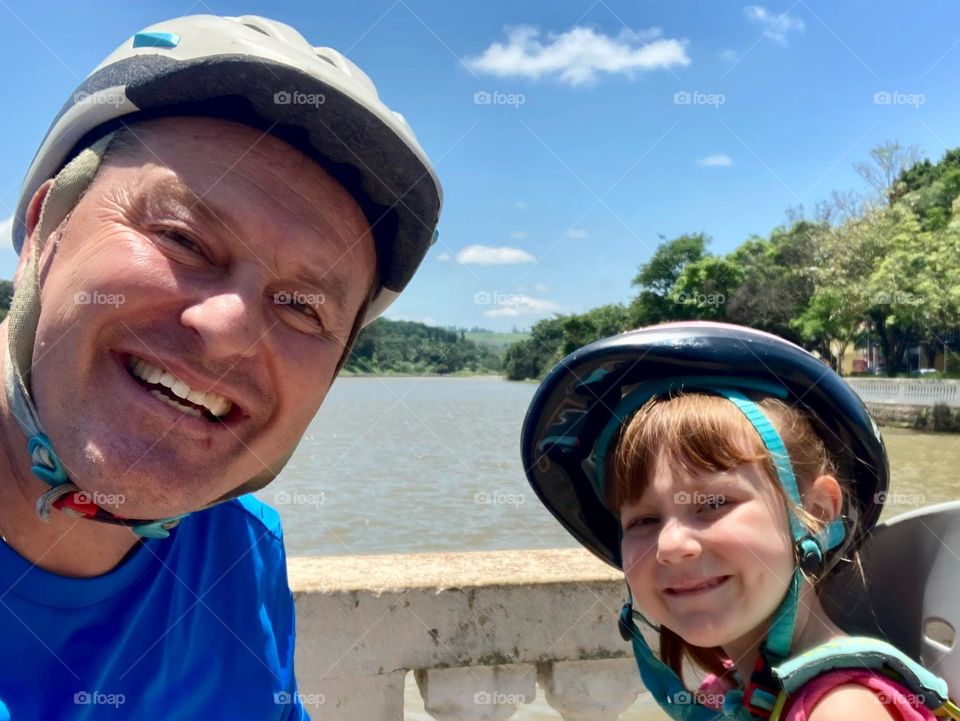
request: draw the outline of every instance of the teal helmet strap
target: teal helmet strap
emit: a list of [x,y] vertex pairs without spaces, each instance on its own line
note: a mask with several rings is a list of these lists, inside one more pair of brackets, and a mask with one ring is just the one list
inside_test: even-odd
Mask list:
[[[704,706],[695,700],[675,672],[660,660],[653,652],[633,620],[634,612],[631,599],[624,605],[619,618],[621,633],[631,643],[633,651],[645,688],[650,692],[657,703],[669,716],[677,721],[714,721],[724,717],[724,713]],[[751,721],[749,715],[744,721]]]
[[[779,482],[792,504],[788,510],[788,517],[798,561],[787,591],[776,612],[770,628],[760,650],[763,664],[759,664],[752,681],[769,676],[769,667],[789,657],[804,571],[813,572],[822,567],[826,552],[840,545],[845,537],[843,523],[838,517],[818,533],[811,535],[792,508],[802,504],[791,461],[783,441],[771,422],[757,405],[744,394],[743,390],[757,390],[782,399],[787,397],[787,390],[778,384],[752,379],[736,379],[735,383],[723,383],[712,377],[682,377],[644,383],[623,397],[599,437],[590,458],[585,463],[598,497],[605,502],[604,473],[608,452],[621,427],[651,398],[672,392],[686,390],[711,392],[728,399],[741,411],[755,429],[772,458]],[[675,672],[655,656],[634,622],[632,596],[628,588],[628,601],[624,606],[619,619],[620,633],[630,641],[643,681],[663,710],[678,721],[708,721],[726,717],[743,721],[755,718],[747,708],[770,711],[775,700],[770,685],[753,687],[745,704],[744,691],[736,690],[725,693],[722,712],[697,703]]]
[[[827,551],[837,546],[843,541],[845,534],[842,522],[839,518],[833,520],[819,533],[812,535],[802,523],[791,507],[787,514],[798,559],[798,566],[794,572],[789,589],[776,614],[764,644],[764,655],[772,666],[771,656],[778,661],[788,658],[793,635],[803,571],[815,572],[821,568]],[[757,431],[764,445],[771,455],[780,484],[793,505],[803,507],[791,461],[783,441],[771,422],[756,404],[745,396],[740,390],[729,388],[718,388],[714,391],[727,398],[743,413]]]
[[8,408],[20,426],[27,440],[32,474],[52,487],[36,501],[36,512],[45,521],[54,508],[80,517],[129,527],[140,537],[166,537],[183,516],[152,520],[142,520],[121,518],[83,498],[84,494],[70,479],[64,465],[54,450],[42,424],[30,392],[30,383],[34,347],[40,314],[39,258],[46,241],[64,221],[95,177],[112,138],[112,132],[82,151],[58,173],[42,204],[35,239],[27,238],[23,252],[29,253],[27,266],[12,299],[8,323],[8,337],[4,349],[4,383]]

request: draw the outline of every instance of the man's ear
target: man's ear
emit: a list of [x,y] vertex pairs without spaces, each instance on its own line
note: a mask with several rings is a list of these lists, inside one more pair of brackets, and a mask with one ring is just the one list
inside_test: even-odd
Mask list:
[[843,497],[839,483],[836,478],[830,475],[823,475],[814,480],[805,494],[803,500],[803,505],[806,510],[823,522],[828,523],[841,515]]
[[32,197],[28,206],[25,219],[25,239],[20,254],[18,264],[13,281],[14,289],[16,289],[25,270],[29,259],[29,255],[33,248],[33,235],[39,223],[42,205],[55,179],[47,179],[37,190]]

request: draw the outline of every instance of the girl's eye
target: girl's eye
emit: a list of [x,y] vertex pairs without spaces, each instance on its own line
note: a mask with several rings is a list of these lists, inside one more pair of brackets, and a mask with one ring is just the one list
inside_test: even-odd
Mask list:
[[718,510],[724,507],[728,504],[727,500],[722,496],[718,496],[707,500],[703,505],[706,509],[711,510]]
[[627,531],[646,528],[656,523],[657,521],[656,517],[647,516],[643,516],[630,520],[627,524],[624,530]]

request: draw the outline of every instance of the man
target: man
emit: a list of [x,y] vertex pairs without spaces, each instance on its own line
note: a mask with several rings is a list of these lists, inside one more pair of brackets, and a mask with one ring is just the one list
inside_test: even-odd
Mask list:
[[366,75],[333,49],[312,47],[292,27],[262,18],[194,16],[159,23],[135,35],[92,72],[55,119],[26,177],[15,219],[14,242],[20,256],[10,317],[0,327],[5,392],[0,402],[0,715],[14,719],[306,719],[293,673],[294,613],[278,516],[246,494],[269,483],[289,459],[363,326],[382,312],[409,281],[434,239],[442,194],[429,162],[403,118],[382,105]]

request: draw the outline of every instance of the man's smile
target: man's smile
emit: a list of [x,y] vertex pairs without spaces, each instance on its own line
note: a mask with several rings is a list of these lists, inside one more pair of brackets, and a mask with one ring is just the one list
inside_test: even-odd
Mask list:
[[[127,366],[134,376],[153,388],[153,393],[159,398],[167,401],[174,407],[179,408],[199,418],[203,411],[216,418],[226,416],[234,404],[222,396],[211,391],[206,392],[194,389],[168,370],[153,365],[144,359],[131,354],[127,361]],[[170,393],[185,402],[179,402]]]
[[[236,403],[214,391],[202,391],[188,384],[179,376],[167,368],[149,362],[142,357],[131,353],[114,353],[119,363],[126,371],[126,375],[134,381],[139,390],[145,391],[164,406],[160,411],[178,423],[207,432],[212,428],[232,425],[248,416]],[[156,408],[156,404],[150,401],[151,408]]]

